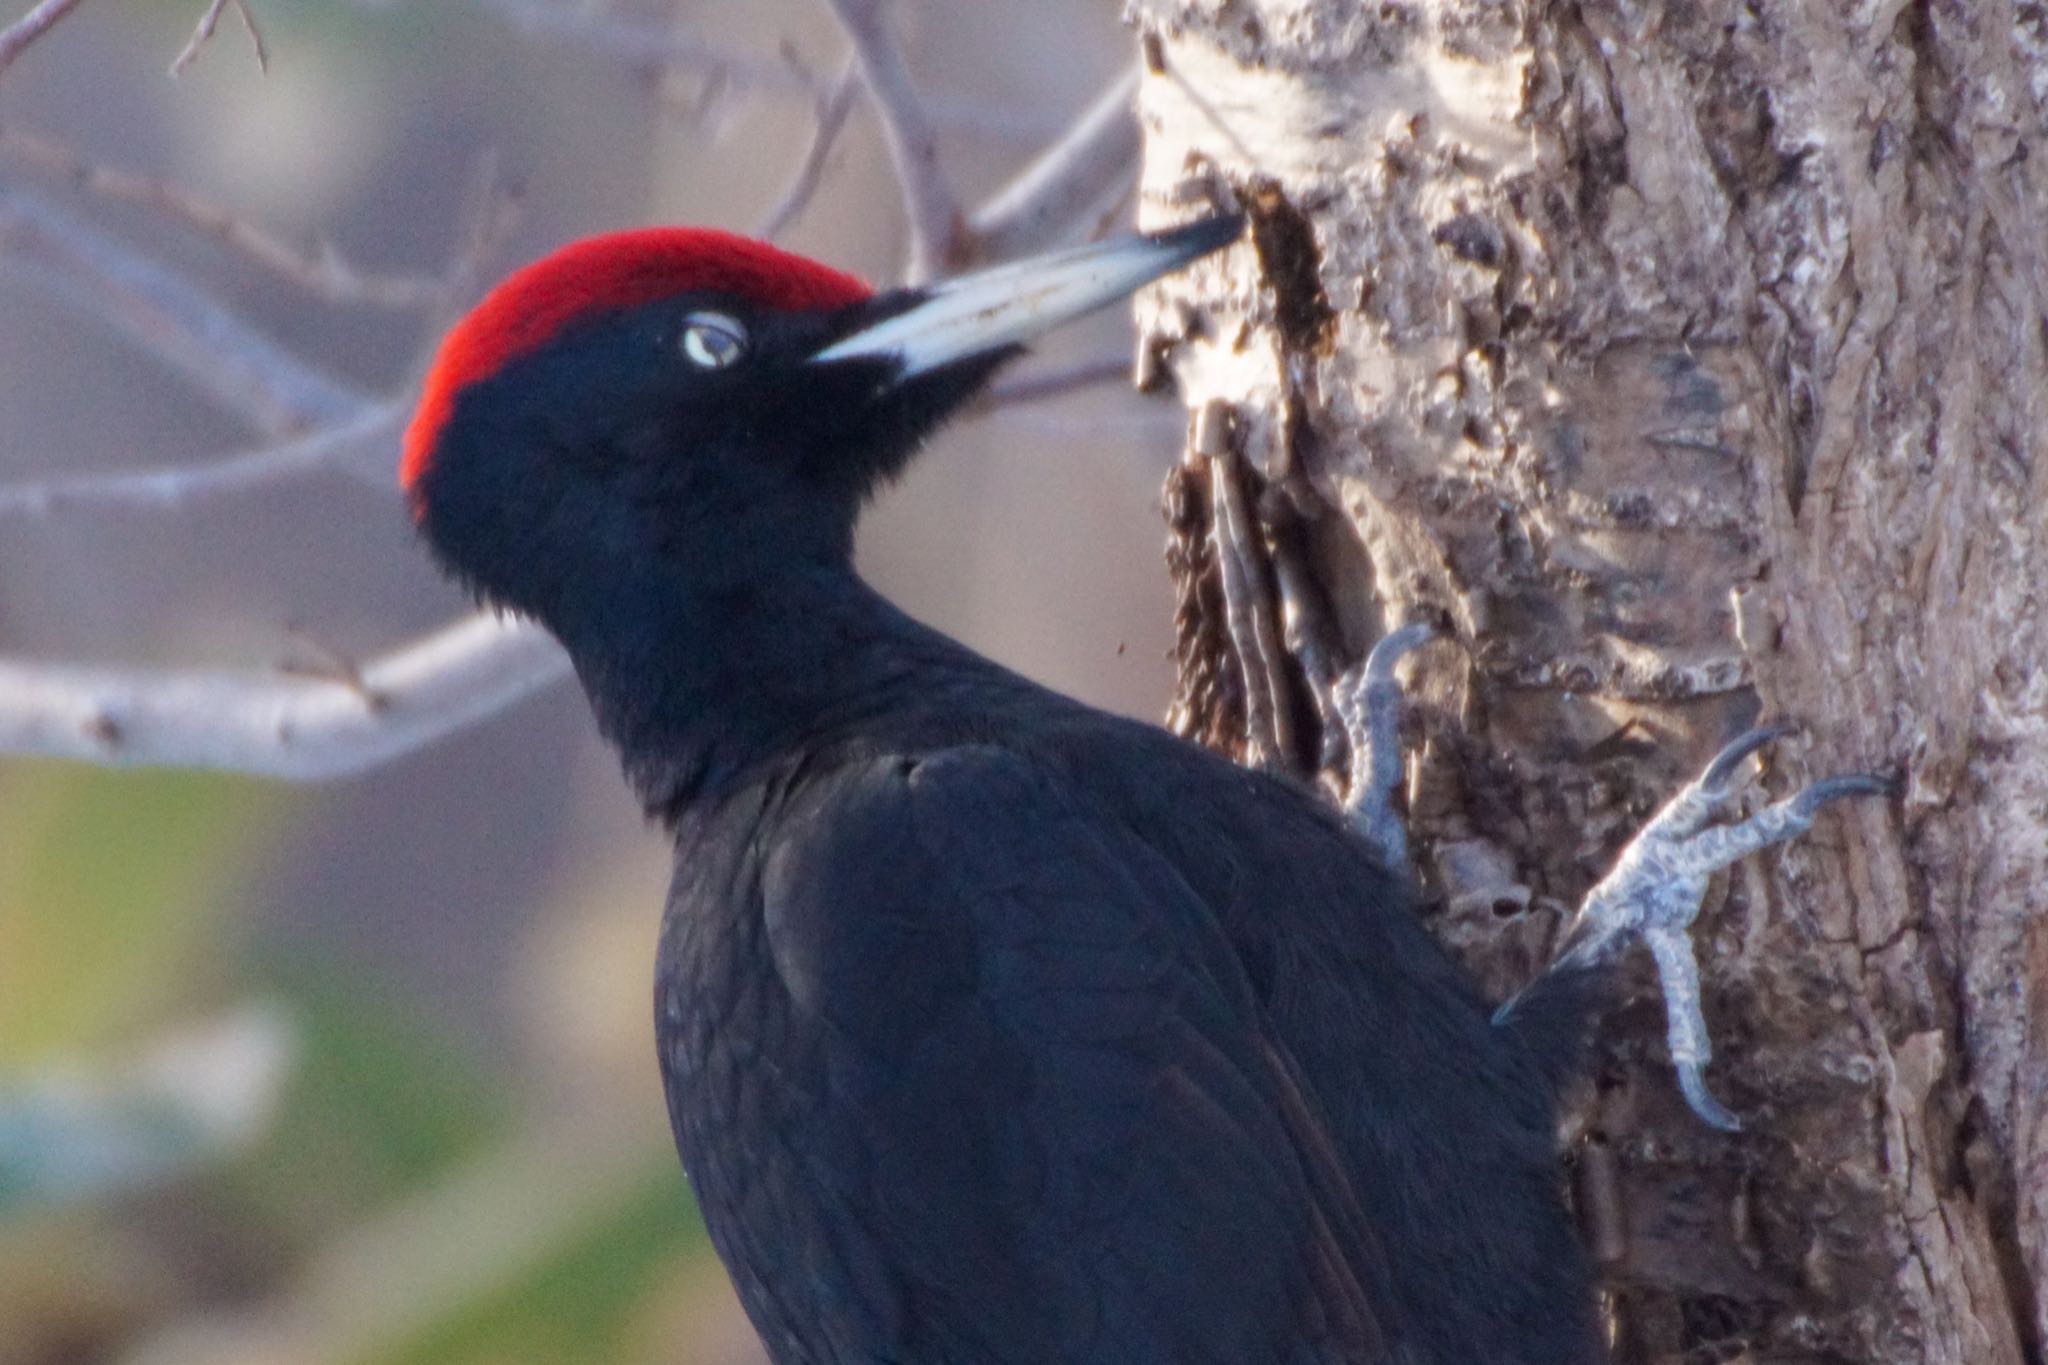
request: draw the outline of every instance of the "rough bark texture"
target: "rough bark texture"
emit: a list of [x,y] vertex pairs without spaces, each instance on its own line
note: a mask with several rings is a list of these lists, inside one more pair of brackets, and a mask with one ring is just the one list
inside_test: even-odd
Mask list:
[[2048,332],[2048,8],[2009,0],[1739,3],[1506,0],[1132,0],[1145,51],[1148,212],[1165,220],[1207,194],[1237,197],[1255,216],[1255,243],[1200,268],[1146,305],[1151,342],[1202,417],[1168,493],[1173,565],[1182,590],[1182,729],[1243,756],[1338,780],[1344,752],[1324,722],[1328,681],[1388,623],[1429,616],[1456,635],[1418,658],[1408,800],[1435,926],[1500,997],[1537,969],[1566,913],[1647,813],[1723,739],[1757,716],[1803,721],[1813,741],[1781,749],[1764,788],[1860,768],[1900,775],[1900,797],[1836,810],[1801,844],[1740,866],[1710,898],[1698,932],[1719,1056],[1710,1076],[1749,1130],[1726,1138],[1691,1118],[1673,1089],[1648,971],[1603,1027],[1600,1062],[1568,1138],[1566,1161],[1592,1246],[1608,1270],[1619,1361],[1879,1361],[2039,1365],[2048,1323],[2048,979]]

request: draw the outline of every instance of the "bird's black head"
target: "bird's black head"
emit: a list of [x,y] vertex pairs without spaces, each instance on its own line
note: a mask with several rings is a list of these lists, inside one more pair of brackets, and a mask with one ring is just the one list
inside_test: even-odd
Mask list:
[[560,627],[564,604],[601,601],[608,587],[658,576],[685,587],[741,584],[773,565],[847,563],[854,520],[865,493],[902,467],[921,441],[1039,331],[1110,301],[1237,236],[1236,219],[1210,219],[1166,234],[1122,239],[913,289],[876,294],[856,278],[755,241],[703,229],[644,229],[577,242],[513,274],[450,332],[430,373],[406,440],[400,478],[416,519],[442,562],[487,597]]

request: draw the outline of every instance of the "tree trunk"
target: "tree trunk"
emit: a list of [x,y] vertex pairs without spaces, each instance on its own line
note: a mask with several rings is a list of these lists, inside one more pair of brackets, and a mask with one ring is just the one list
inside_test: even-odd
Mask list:
[[1794,0],[1768,5],[1619,0],[1132,0],[1146,53],[1147,214],[1163,221],[1220,188],[1253,213],[1255,242],[1156,292],[1143,320],[1199,419],[1167,495],[1181,599],[1179,728],[1219,747],[1341,787],[1343,739],[1328,722],[1330,682],[1389,624],[1432,618],[1456,638],[1416,656],[1406,799],[1434,927],[1499,999],[1539,970],[1566,914],[1634,830],[1725,738],[1757,718],[1801,721],[1812,742],[1780,746],[1766,789],[1862,768],[1901,776],[1898,798],[1836,806],[1804,841],[1738,866],[1710,896],[1697,930],[1719,1058],[1709,1076],[1748,1130],[1710,1131],[1677,1098],[1646,962],[1637,962],[1566,1135],[1566,1175],[1610,1289],[1618,1361],[1877,1361],[2039,1365],[2048,1319],[2048,811],[2048,445],[2047,195],[2031,146],[2048,128],[2048,8],[2012,0]]

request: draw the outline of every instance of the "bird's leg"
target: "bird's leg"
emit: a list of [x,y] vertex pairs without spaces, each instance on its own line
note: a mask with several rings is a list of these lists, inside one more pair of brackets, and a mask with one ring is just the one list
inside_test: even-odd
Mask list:
[[1820,807],[1840,798],[1884,793],[1889,785],[1878,777],[1859,773],[1820,781],[1742,820],[1726,824],[1710,823],[1732,805],[1743,785],[1737,779],[1750,755],[1790,730],[1779,726],[1750,730],[1727,745],[1697,778],[1668,802],[1624,849],[1611,872],[1589,891],[1551,969],[1594,965],[1621,950],[1631,934],[1640,934],[1655,959],[1666,1004],[1668,1045],[1683,1095],[1701,1120],[1726,1132],[1739,1129],[1740,1121],[1714,1098],[1705,1084],[1704,1070],[1713,1053],[1702,1011],[1698,970],[1687,932],[1699,912],[1710,875],[1743,857],[1808,831]]
[[1332,697],[1350,743],[1350,772],[1344,811],[1353,825],[1377,851],[1388,869],[1405,878],[1410,874],[1406,827],[1392,803],[1403,769],[1400,745],[1400,725],[1403,696],[1393,670],[1401,659],[1436,636],[1433,626],[1418,621],[1387,634],[1375,644],[1361,667],[1338,679]]

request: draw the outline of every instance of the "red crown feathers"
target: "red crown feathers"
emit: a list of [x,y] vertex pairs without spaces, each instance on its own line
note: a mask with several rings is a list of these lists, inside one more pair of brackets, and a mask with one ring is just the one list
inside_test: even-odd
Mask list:
[[400,486],[410,493],[422,478],[462,389],[502,370],[510,361],[537,350],[578,319],[692,291],[719,291],[770,307],[789,310],[841,307],[871,297],[873,288],[856,277],[752,239],[710,228],[649,228],[612,233],[573,243],[511,274],[450,330],[425,378],[419,405],[406,431],[399,471]]

